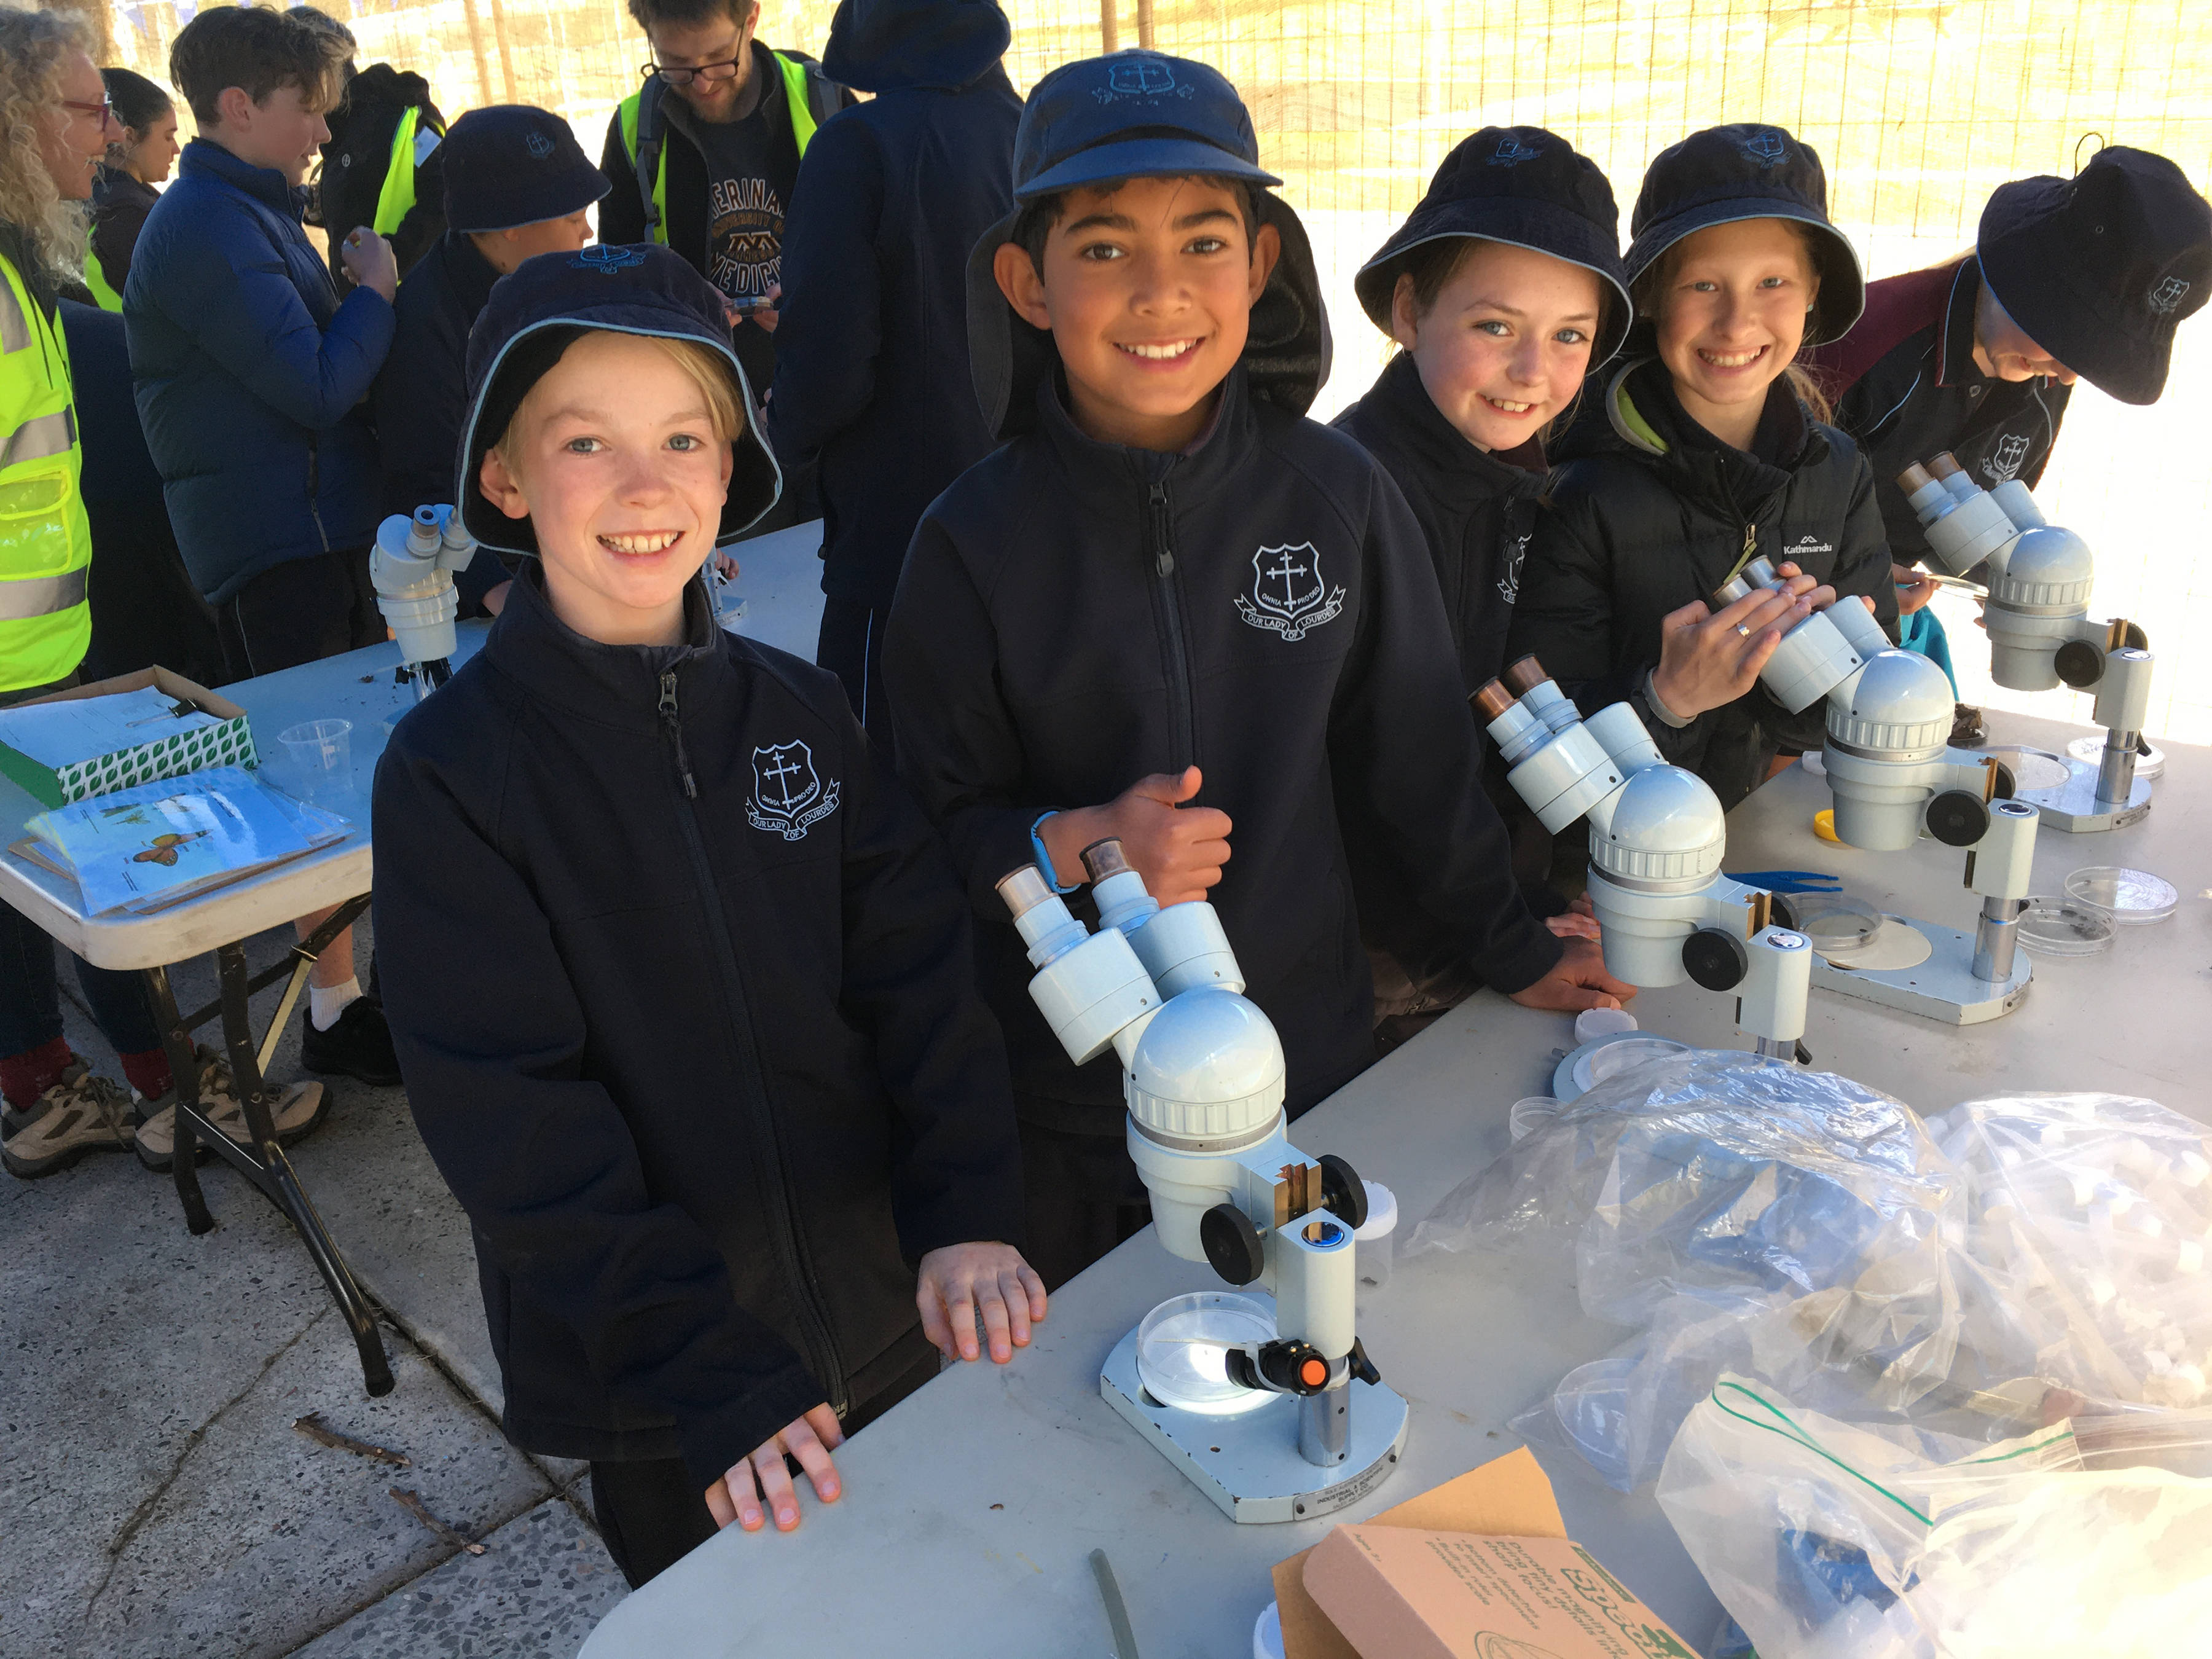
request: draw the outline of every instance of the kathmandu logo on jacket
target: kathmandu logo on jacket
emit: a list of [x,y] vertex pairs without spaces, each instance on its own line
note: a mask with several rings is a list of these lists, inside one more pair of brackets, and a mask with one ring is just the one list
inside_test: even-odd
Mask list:
[[756,829],[781,835],[787,842],[801,840],[813,824],[836,811],[840,800],[841,781],[833,779],[825,785],[817,774],[807,744],[796,739],[753,750],[751,760],[755,787],[746,811],[749,822]]
[[2027,459],[2029,446],[2029,438],[2021,434],[2006,434],[1983,462],[1982,470],[1994,483],[2012,480],[2017,477]]
[[1250,599],[1239,594],[1234,601],[1238,612],[1249,625],[1278,633],[1285,643],[1298,642],[1310,631],[1334,619],[1343,610],[1346,589],[1340,586],[1328,590],[1321,574],[1317,552],[1311,543],[1286,546],[1261,547],[1252,557],[1255,580]]
[[1788,139],[1780,130],[1769,127],[1756,128],[1741,141],[1741,147],[1746,155],[1763,167],[1771,167],[1781,162],[1787,156]]
[[2176,277],[2167,277],[2147,296],[2147,304],[2154,313],[2162,316],[2174,312],[2191,289],[2191,283]]
[[1798,541],[1784,551],[1783,557],[1787,561],[1799,564],[1801,570],[1807,557],[1821,555],[1832,555],[1835,550],[1833,544],[1820,541],[1810,534],[1800,538]]
[[1171,94],[1187,100],[1194,95],[1194,88],[1177,84],[1167,64],[1155,58],[1135,58],[1110,65],[1107,85],[1093,88],[1093,95],[1104,106],[1127,97],[1156,98]]

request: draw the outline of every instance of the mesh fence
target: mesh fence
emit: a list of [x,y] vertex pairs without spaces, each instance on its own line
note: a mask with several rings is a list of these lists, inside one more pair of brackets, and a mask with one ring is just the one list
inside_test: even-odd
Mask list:
[[[1007,70],[1023,90],[1060,62],[1144,41],[1216,64],[1241,88],[1256,119],[1262,155],[1311,232],[1337,333],[1337,368],[1315,412],[1325,416],[1365,389],[1386,349],[1352,301],[1350,276],[1415,201],[1446,149],[1480,125],[1533,124],[1559,131],[1607,169],[1626,211],[1648,159],[1689,131],[1727,121],[1761,120],[1786,125],[1820,151],[1830,171],[1832,210],[1875,277],[1941,261],[1971,246],[1981,205],[1996,184],[2030,173],[2071,173],[2101,142],[2133,144],[2172,156],[2202,189],[2212,185],[2212,3],[2199,0],[1494,0],[1480,5],[1410,0],[1001,0],[1015,25]],[[2167,395],[2154,410],[2125,409],[2082,387],[2042,493],[2055,518],[2085,531],[2099,551],[2098,609],[2143,618],[2161,655],[2152,728],[2179,741],[2212,742],[2212,469],[2203,435],[2212,424],[2212,322],[2184,329]],[[357,35],[361,62],[388,61],[425,75],[447,115],[487,102],[532,102],[565,114],[595,155],[612,106],[635,88],[646,44],[618,0],[323,0]],[[169,40],[195,9],[190,0],[139,0],[111,7],[112,58],[164,81]],[[1948,610],[1966,696],[2062,718],[2087,718],[2087,702],[2057,691],[2024,698],[1988,685],[1969,612]],[[764,0],[762,37],[819,54],[832,0]]]

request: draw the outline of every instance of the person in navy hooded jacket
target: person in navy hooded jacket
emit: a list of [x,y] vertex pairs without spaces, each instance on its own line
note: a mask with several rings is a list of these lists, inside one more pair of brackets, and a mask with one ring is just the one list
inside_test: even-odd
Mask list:
[[842,0],[833,19],[823,69],[834,81],[877,95],[825,122],[805,155],[782,237],[785,291],[768,427],[787,469],[819,462],[825,602],[816,661],[836,672],[870,733],[888,743],[891,731],[879,678],[883,629],[914,527],[930,501],[995,444],[974,397],[968,366],[964,271],[975,240],[1012,207],[1012,164],[1021,104],[1000,64],[1011,29],[995,0]]
[[457,510],[482,545],[523,562],[483,650],[398,726],[376,771],[376,925],[390,1017],[416,1125],[471,1222],[509,1436],[532,1451],[589,1459],[602,1537],[634,1586],[725,1525],[799,1524],[787,1453],[827,1502],[840,1492],[831,1452],[846,1433],[937,1373],[939,1352],[975,1358],[978,1311],[1001,1364],[1046,1312],[1043,1288],[1012,1243],[1022,1227],[1018,1150],[1002,1042],[972,983],[970,922],[945,850],[858,726],[833,676],[716,626],[698,572],[774,501],[779,477],[756,431],[720,297],[679,256],[662,247],[603,247],[536,256],[497,285],[471,336]]
[[1604,974],[1594,941],[1555,938],[1515,890],[1502,826],[1479,781],[1479,743],[1422,533],[1385,471],[1349,438],[1302,418],[1328,367],[1328,333],[1310,252],[1295,213],[1267,189],[1250,118],[1231,84],[1207,65],[1141,51],[1066,65],[1037,83],[1017,140],[1015,211],[979,240],[971,266],[969,343],[979,396],[1006,443],[939,496],[919,525],[893,608],[884,658],[900,766],[946,834],[981,917],[985,983],[1012,1051],[1034,1261],[1054,1285],[1144,1224],[1148,1208],[1126,1148],[1117,1062],[1073,1066],[1026,994],[1030,966],[994,884],[1033,861],[1065,892],[1084,883],[1083,849],[1114,836],[1163,905],[1212,895],[1260,1006],[1282,1036],[1293,1118],[1373,1062],[1373,1005],[1359,912],[1364,892],[1395,887],[1448,932],[1485,982],[1537,1007],[1589,1008],[1634,993]]

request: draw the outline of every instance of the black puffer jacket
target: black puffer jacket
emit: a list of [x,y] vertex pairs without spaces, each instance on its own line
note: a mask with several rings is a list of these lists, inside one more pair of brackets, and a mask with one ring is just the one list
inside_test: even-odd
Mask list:
[[371,225],[392,162],[392,147],[401,122],[410,107],[419,111],[416,143],[424,160],[415,169],[415,204],[391,235],[398,270],[403,279],[445,230],[443,162],[435,148],[422,150],[429,133],[443,134],[446,122],[430,97],[428,83],[421,75],[378,63],[354,76],[339,106],[325,117],[332,136],[321,149],[322,165],[315,195],[314,222],[325,229],[332,278],[341,297],[353,286],[342,264],[343,243],[354,228]]
[[385,1000],[416,1125],[473,1225],[490,1336],[504,1376],[506,1428],[527,1449],[599,1460],[684,1457],[697,1490],[813,1405],[864,1401],[911,1360],[896,1346],[917,1322],[911,1262],[933,1248],[975,1238],[1018,1240],[1019,1164],[1002,1046],[975,988],[968,907],[940,843],[873,754],[831,675],[715,629],[694,585],[686,645],[617,647],[583,640],[554,617],[530,561],[480,653],[398,726],[376,772],[376,922]]
[[1678,727],[1650,707],[1641,690],[1660,657],[1661,619],[1692,601],[1705,599],[1753,556],[1791,562],[1837,589],[1840,602],[1871,596],[1878,620],[1894,636],[1897,606],[1870,467],[1848,436],[1808,416],[1784,379],[1771,388],[1753,453],[1715,440],[1683,411],[1662,364],[1646,357],[1613,371],[1559,447],[1559,464],[1525,562],[1507,657],[1533,653],[1586,713],[1632,696],[1663,756],[1703,776],[1729,808],[1759,785],[1778,751],[1820,746],[1825,712],[1819,703],[1792,717],[1761,686]]

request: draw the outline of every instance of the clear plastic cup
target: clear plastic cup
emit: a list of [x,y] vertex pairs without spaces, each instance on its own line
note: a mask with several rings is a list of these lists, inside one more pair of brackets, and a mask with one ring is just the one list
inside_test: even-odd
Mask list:
[[350,738],[351,721],[329,717],[300,723],[279,732],[279,741],[285,749],[289,764],[306,798],[318,805],[334,806],[351,793]]

